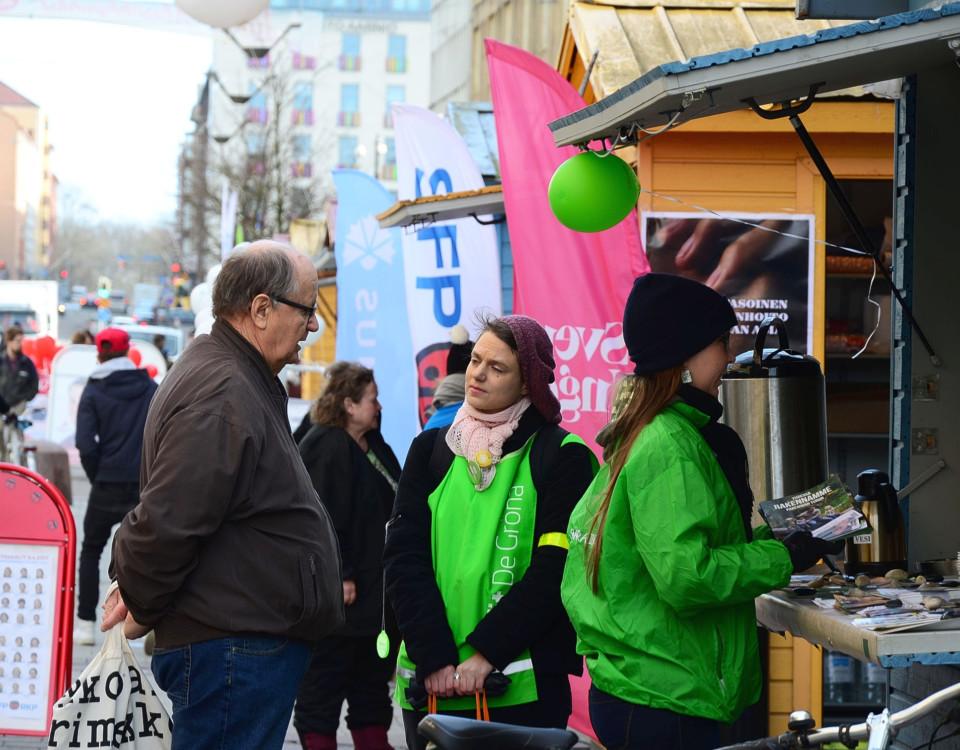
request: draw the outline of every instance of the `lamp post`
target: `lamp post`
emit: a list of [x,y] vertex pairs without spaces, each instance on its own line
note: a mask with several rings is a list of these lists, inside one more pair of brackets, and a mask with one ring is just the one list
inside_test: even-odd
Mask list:
[[266,57],[269,53],[291,30],[301,28],[302,24],[295,22],[288,25],[272,44],[266,47],[261,46],[255,47],[248,47],[243,44],[232,34],[228,28],[223,28],[224,33],[228,36],[233,43],[241,49],[248,58],[258,60]]
[[190,236],[191,244],[196,254],[196,269],[198,278],[202,278],[205,273],[206,244],[208,235],[206,227],[207,187],[207,173],[209,134],[208,130],[210,81],[212,73],[208,72],[200,97],[191,114],[191,120],[197,125],[193,135],[191,162],[191,195],[193,204],[190,225]]

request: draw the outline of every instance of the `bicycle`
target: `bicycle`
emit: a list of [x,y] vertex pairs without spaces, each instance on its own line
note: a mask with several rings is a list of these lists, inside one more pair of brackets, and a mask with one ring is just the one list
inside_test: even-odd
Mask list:
[[[788,750],[792,748],[802,748],[819,747],[832,742],[839,742],[851,747],[859,740],[868,740],[868,750],[886,750],[901,727],[911,724],[927,715],[939,706],[960,699],[960,682],[934,693],[913,705],[894,713],[885,708],[880,714],[870,713],[864,723],[816,729],[814,718],[806,711],[796,711],[790,714],[787,733],[727,746],[716,750]],[[940,728],[945,725],[945,720],[933,733],[927,746],[931,746],[936,740]],[[941,740],[952,736],[946,734]]]
[[[836,741],[853,748],[859,740],[868,740],[868,750],[887,750],[900,728],[918,721],[938,707],[960,699],[960,682],[934,693],[913,705],[895,713],[885,709],[879,714],[870,713],[864,723],[816,729],[813,717],[806,711],[795,711],[790,714],[787,733],[721,747],[715,750],[785,750],[819,747]],[[502,750],[571,750],[578,740],[577,735],[567,730],[534,728],[477,721],[458,717],[429,714],[419,724],[419,732],[428,739],[427,750],[482,750],[487,747]],[[938,739],[939,730],[946,724],[946,719],[934,731],[927,746],[955,735],[946,735]]]
[[428,714],[418,725],[418,732],[428,740],[427,750],[479,750],[495,748],[499,750],[570,750],[580,740],[573,731],[553,728],[537,728],[491,722],[437,714]]

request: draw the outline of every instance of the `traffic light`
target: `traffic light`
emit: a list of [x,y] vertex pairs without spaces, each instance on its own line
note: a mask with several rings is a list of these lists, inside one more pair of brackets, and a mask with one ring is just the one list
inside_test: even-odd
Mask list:
[[170,272],[176,274],[181,273],[181,264],[177,262],[170,263]]
[[66,269],[61,269],[59,273],[59,277],[64,280],[68,279],[69,275],[69,271]]

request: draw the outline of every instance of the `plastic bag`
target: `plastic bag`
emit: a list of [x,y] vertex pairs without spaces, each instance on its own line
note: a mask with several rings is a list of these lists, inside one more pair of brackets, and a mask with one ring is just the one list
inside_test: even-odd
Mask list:
[[141,669],[125,636],[120,623],[108,632],[101,649],[75,682],[55,705],[47,748],[123,748],[127,750],[169,750],[172,745],[172,722],[158,695],[158,690],[150,674]]

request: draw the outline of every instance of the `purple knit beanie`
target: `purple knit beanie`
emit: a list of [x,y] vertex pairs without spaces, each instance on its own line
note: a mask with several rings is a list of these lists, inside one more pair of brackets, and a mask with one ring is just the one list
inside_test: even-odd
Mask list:
[[554,382],[554,374],[555,364],[552,344],[544,328],[533,318],[521,315],[511,315],[500,318],[510,329],[517,344],[517,355],[522,377],[532,404],[548,422],[557,423],[561,422],[560,405],[556,397],[550,389],[549,384]]

